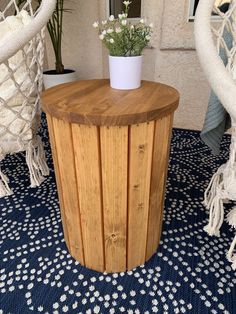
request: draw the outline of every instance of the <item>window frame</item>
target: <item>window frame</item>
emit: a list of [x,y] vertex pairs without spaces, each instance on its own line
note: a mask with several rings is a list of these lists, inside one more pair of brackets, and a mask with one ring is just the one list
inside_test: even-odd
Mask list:
[[[189,0],[189,4],[188,17],[188,22],[194,22],[195,18],[194,11],[195,1],[197,0]],[[212,15],[211,19],[213,20],[211,21],[217,21],[221,20],[221,17],[216,15]]]
[[[107,20],[111,14],[110,1],[111,0],[106,0],[106,14]],[[140,17],[132,18],[128,18],[129,21],[138,21],[140,20],[142,16],[143,6],[143,0],[141,0],[141,4]]]

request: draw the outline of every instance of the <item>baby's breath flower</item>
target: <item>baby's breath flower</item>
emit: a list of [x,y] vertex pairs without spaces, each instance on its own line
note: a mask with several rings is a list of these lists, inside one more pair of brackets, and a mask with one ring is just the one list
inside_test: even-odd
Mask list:
[[[122,0],[125,7],[125,11],[118,15],[118,19],[115,19],[114,15],[110,15],[108,19],[101,22],[100,26],[98,22],[94,22],[93,26],[99,29],[99,37],[105,46],[109,49],[110,55],[115,56],[140,56],[143,50],[148,44],[151,38],[151,35],[153,31],[153,24],[146,24],[145,19],[140,19],[139,23],[133,24],[128,22],[127,17],[128,19],[129,6],[131,3],[131,1],[124,1]],[[118,34],[121,33],[121,35]]]
[[126,7],[128,6],[133,2],[129,1],[123,1],[123,3]]
[[98,22],[94,22],[93,25],[94,28],[98,28],[99,24]]
[[109,34],[113,33],[114,30],[112,28],[108,28],[107,31],[108,35]]
[[125,13],[121,13],[123,14],[118,14],[118,18],[121,19],[128,17],[127,16],[127,14]]
[[122,31],[123,30],[119,27],[118,26],[115,30],[116,33],[121,33]]

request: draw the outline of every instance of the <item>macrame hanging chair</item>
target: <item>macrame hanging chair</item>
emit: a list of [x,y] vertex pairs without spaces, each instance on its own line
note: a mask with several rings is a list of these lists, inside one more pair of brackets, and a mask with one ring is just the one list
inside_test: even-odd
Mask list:
[[[200,0],[195,18],[195,35],[196,47],[200,62],[210,84],[213,90],[230,116],[231,120],[232,130],[229,160],[219,168],[213,176],[205,193],[205,198],[204,203],[209,210],[209,222],[204,230],[210,235],[220,236],[220,228],[224,219],[224,203],[231,201],[236,201],[236,0],[232,0],[230,4],[229,9],[225,14],[215,7],[215,0]],[[227,254],[228,259],[232,264],[233,269],[236,269],[236,235]],[[236,229],[236,206],[232,206],[232,210],[228,213],[227,218],[228,224]],[[220,57],[218,52],[223,48],[228,58],[227,66],[225,66]],[[224,35],[225,30],[232,36],[232,45],[229,47],[226,42]],[[220,18],[217,21],[211,18],[212,11],[218,14]]]
[[[29,168],[31,187],[39,186],[49,171],[45,159],[44,151],[41,139],[37,134],[40,123],[40,94],[42,90],[42,83],[44,51],[45,26],[55,8],[56,0],[42,0],[39,8],[36,1],[25,0],[23,5],[17,6],[20,1],[14,0],[1,1],[0,6],[0,162],[4,159],[7,154],[26,151],[26,162]],[[0,197],[6,196],[12,194],[8,178],[0,167]]]

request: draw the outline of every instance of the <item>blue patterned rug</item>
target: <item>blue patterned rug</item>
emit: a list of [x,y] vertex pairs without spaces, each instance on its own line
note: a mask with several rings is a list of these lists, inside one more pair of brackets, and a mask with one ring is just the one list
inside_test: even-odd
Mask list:
[[98,273],[84,268],[70,256],[64,242],[61,224],[58,200],[45,119],[44,118],[42,131],[47,151],[47,156],[51,171],[50,175],[40,188],[34,189],[28,188],[29,183],[26,165],[22,154],[10,156],[3,162],[2,168],[10,178],[14,189],[14,195],[0,200],[0,314],[55,313],[79,313],[83,314],[96,313],[141,313],[201,313],[236,313],[236,276],[226,259],[225,255],[234,234],[224,222],[220,238],[208,237],[203,228],[207,221],[207,214],[201,203],[204,190],[212,174],[222,162],[226,160],[230,137],[225,136],[222,145],[222,153],[220,157],[213,157],[205,146],[201,142],[198,132],[174,129],[173,134],[164,217],[164,227],[160,246],[157,253],[146,264],[126,273],[112,274]]

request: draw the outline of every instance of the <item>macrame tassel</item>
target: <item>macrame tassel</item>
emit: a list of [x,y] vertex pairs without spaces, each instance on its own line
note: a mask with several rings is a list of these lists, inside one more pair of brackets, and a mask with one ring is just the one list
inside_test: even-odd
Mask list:
[[37,162],[40,170],[43,176],[48,176],[49,174],[49,169],[46,162],[46,158],[44,149],[42,141],[40,137],[38,135],[37,139],[38,147]]
[[209,223],[204,227],[204,231],[206,231],[210,236],[214,235],[216,236],[220,236],[220,228],[223,222],[224,218],[224,213],[223,202],[220,193],[218,195],[216,191],[216,194],[212,200],[210,206]]
[[227,257],[228,261],[232,263],[232,266],[233,270],[236,270],[236,253],[234,253],[236,246],[236,234],[233,241],[227,254]]
[[236,207],[235,207],[228,213],[227,217],[227,221],[231,227],[232,225],[236,230]]
[[12,194],[13,194],[12,188],[11,190],[8,184],[9,180],[7,176],[2,173],[1,168],[0,170],[0,197],[8,196]]
[[212,236],[212,235],[219,236],[220,234],[220,228],[223,222],[224,216],[223,199],[222,195],[223,185],[223,173],[225,169],[226,165],[224,163],[217,171],[213,176],[204,194],[204,199],[203,203],[210,212],[209,215],[209,222],[204,228],[204,229],[208,234]]
[[[233,240],[229,250],[227,254],[227,259],[232,263],[232,267],[235,271],[236,269],[236,253],[234,253],[236,246],[236,234],[234,239],[235,240]],[[234,207],[229,213],[227,216],[227,222],[228,222],[230,226],[234,227],[236,230],[236,207]]]
[[207,207],[205,208],[210,209],[211,205],[213,201],[216,196],[217,192],[217,188],[218,188],[220,184],[220,180],[222,172],[222,165],[213,176],[204,194],[204,199],[203,204]]
[[37,144],[38,145],[33,145],[32,141],[29,143],[28,148],[26,151],[26,162],[28,166],[30,174],[30,179],[31,183],[30,187],[35,187],[40,185],[44,180],[45,179],[43,175],[47,175],[49,174],[49,170],[46,164],[45,157],[43,149],[43,145],[40,138],[39,137]]

